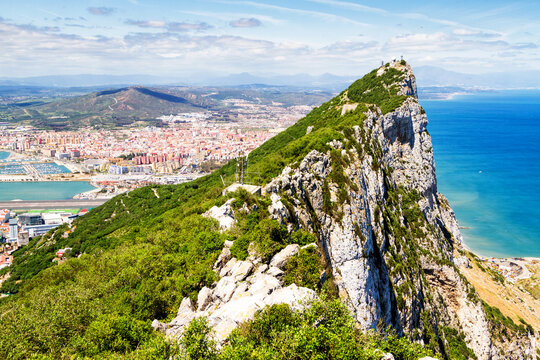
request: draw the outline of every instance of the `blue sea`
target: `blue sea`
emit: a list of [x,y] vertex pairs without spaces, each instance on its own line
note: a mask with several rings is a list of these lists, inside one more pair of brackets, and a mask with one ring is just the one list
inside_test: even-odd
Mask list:
[[78,181],[68,182],[70,181],[60,182],[50,181],[48,182],[0,182],[0,201],[9,201],[17,199],[22,200],[63,200],[70,199],[76,194],[94,189],[88,182]]
[[432,138],[439,191],[448,198],[460,224],[466,245],[474,251],[484,256],[518,257],[540,257],[540,90],[525,91],[506,91],[458,96],[450,100],[419,100],[429,119],[428,130]]

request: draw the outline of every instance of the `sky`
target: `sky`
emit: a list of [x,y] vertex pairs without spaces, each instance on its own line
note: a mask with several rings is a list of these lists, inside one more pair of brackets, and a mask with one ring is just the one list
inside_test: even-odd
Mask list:
[[2,0],[0,4],[0,77],[21,77],[66,74],[142,74],[177,77],[198,74],[235,74],[245,72],[256,74],[322,74],[351,75],[362,74],[393,58],[403,57],[414,66],[437,66],[448,70],[476,74],[490,72],[540,70],[540,1],[480,0],[427,1],[281,0],[272,1],[232,0],[89,0],[85,1],[51,0]]

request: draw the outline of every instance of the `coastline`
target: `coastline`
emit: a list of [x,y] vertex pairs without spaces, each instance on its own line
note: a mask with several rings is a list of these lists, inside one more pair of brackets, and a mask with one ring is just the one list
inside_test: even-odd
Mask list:
[[518,280],[530,279],[534,273],[530,268],[536,266],[540,266],[540,257],[529,257],[531,256],[523,257],[511,257],[485,256],[473,250],[463,241],[459,244],[465,251],[471,254],[485,264],[491,267],[495,271],[504,277],[508,281],[514,283]]

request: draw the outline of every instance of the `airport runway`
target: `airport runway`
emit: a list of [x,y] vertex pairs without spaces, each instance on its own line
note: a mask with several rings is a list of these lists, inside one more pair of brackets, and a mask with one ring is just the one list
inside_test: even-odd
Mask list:
[[21,210],[30,210],[53,209],[65,209],[88,208],[94,208],[102,204],[108,200],[102,199],[93,200],[81,199],[71,199],[67,200],[58,200],[36,201],[0,201],[0,209]]

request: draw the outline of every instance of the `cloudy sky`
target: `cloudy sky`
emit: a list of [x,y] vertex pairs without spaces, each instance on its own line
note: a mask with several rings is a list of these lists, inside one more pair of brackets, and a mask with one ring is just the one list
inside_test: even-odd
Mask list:
[[274,1],[214,0],[183,1],[179,0],[112,0],[106,1],[32,0],[10,1],[0,1],[0,77],[17,77],[60,74],[145,74],[176,77],[195,73],[219,73],[223,75],[244,72],[259,74],[331,73],[339,75],[361,74],[379,65],[381,61],[402,56],[415,66],[430,65],[461,72],[480,73],[513,69],[521,70],[540,69],[540,1],[476,0],[431,1],[278,0]]

